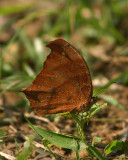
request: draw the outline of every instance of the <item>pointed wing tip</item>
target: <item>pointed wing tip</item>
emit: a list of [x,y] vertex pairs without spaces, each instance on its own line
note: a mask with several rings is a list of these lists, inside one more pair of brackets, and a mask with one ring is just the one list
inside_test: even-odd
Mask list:
[[60,38],[49,42],[46,46],[47,47],[51,49],[52,49],[56,46],[59,46],[67,44],[67,42],[63,39]]
[[19,92],[25,92],[27,88],[21,88],[23,89]]

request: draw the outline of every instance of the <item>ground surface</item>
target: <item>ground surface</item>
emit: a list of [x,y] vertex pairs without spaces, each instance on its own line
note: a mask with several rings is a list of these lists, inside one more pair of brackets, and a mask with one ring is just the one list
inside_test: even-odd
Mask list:
[[[63,133],[77,135],[75,122],[71,118],[67,118],[60,116],[55,117],[53,116],[38,117],[30,107],[28,102],[24,97],[23,93],[19,92],[21,88],[28,87],[32,82],[33,78],[41,70],[43,62],[49,51],[44,47],[48,42],[56,38],[64,38],[74,45],[83,55],[87,62],[91,71],[94,89],[101,87],[128,70],[128,52],[127,41],[128,35],[126,29],[128,26],[126,5],[122,6],[118,4],[119,9],[124,12],[115,13],[114,17],[110,12],[111,19],[113,26],[108,23],[108,17],[102,17],[107,10],[106,8],[113,9],[111,2],[108,6],[104,1],[101,5],[97,0],[94,4],[89,4],[89,8],[83,5],[82,1],[78,4],[72,4],[69,6],[70,10],[70,18],[65,19],[68,9],[66,1],[55,2],[49,1],[45,2],[41,1],[35,2],[30,0],[27,4],[33,4],[33,7],[28,9],[13,13],[15,9],[6,10],[1,14],[0,21],[1,25],[0,40],[2,48],[1,56],[3,55],[0,68],[2,74],[0,90],[0,129],[5,130],[5,137],[0,140],[0,160],[13,159],[23,148],[24,143],[33,132],[30,128],[24,117],[24,114],[33,124],[52,131],[58,131]],[[128,138],[128,82],[127,73],[113,84],[98,95],[98,103],[101,104],[107,102],[108,104],[105,108],[89,120],[88,124],[85,124],[85,134],[89,143],[95,137],[101,137],[102,141],[95,146],[102,152],[107,144],[114,140],[121,140],[126,141]],[[44,151],[44,145],[37,137],[33,142],[36,147],[28,159],[41,160],[41,159],[48,160],[52,159],[51,155],[48,151]],[[73,151],[53,146],[52,151],[57,154],[60,159],[75,159],[75,154]],[[12,38],[16,33],[17,29],[22,26],[23,24],[24,26],[23,32],[19,35],[17,39],[12,42],[5,53],[3,53]],[[124,155],[123,150],[109,155],[110,159],[117,159]],[[10,6],[14,4],[7,0],[5,1],[0,1],[0,6]],[[81,151],[80,156],[85,159],[91,159],[86,151]],[[26,2],[15,0],[15,4],[22,4],[25,6]],[[64,24],[70,19],[71,25],[69,28]],[[23,75],[28,76],[28,82],[23,77]],[[109,27],[114,30],[110,35]],[[32,50],[38,50],[40,50],[37,54]],[[37,49],[36,49],[35,44],[41,46]],[[102,24],[99,28],[98,23]],[[90,14],[94,11],[93,15]],[[102,12],[102,6],[104,10]],[[99,22],[95,22],[96,19]],[[109,99],[111,95],[112,99]],[[30,47],[35,47],[34,49]],[[19,152],[17,146],[18,144]],[[61,16],[62,9],[63,11]]]

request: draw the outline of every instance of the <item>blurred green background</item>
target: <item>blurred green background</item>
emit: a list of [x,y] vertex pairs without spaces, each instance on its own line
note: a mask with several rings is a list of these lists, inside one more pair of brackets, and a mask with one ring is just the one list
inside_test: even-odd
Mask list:
[[[123,72],[127,70],[128,56],[128,48],[127,44],[128,32],[128,0],[73,0],[52,0],[31,0],[27,1],[23,0],[5,0],[0,2],[0,53],[0,77],[2,86],[0,90],[3,93],[8,90],[13,90],[17,91],[24,87],[27,87],[41,69],[46,58],[50,51],[45,46],[48,42],[57,38],[63,38],[75,46],[82,54],[89,66],[93,80],[95,76],[99,79],[94,81],[94,88],[103,85],[110,80],[118,76]],[[128,78],[126,78],[120,82],[127,85]]]
[[[47,56],[51,51],[45,47],[48,42],[57,38],[63,38],[78,49],[85,59],[90,69],[93,81],[93,86],[95,89],[103,86],[108,83],[117,82],[104,92],[107,93],[99,98],[102,99],[122,109],[123,108],[128,109],[127,103],[128,95],[127,91],[128,83],[128,0],[46,0],[1,0],[0,3],[0,113],[2,117],[0,120],[0,125],[3,126],[7,124],[17,123],[17,121],[14,117],[22,116],[25,112],[30,112],[30,107],[28,102],[20,91],[21,89],[29,86],[40,71]],[[19,122],[22,124],[22,120]]]

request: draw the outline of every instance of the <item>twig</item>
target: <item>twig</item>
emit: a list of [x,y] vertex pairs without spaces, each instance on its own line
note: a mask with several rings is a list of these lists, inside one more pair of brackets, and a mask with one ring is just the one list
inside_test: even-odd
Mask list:
[[61,130],[59,129],[51,122],[46,118],[43,117],[39,117],[31,113],[32,114],[26,113],[25,112],[25,116],[29,118],[31,117],[36,119],[39,120],[43,121],[47,123],[52,127],[53,127],[54,130],[58,132]]
[[[39,147],[45,149],[45,146],[35,141],[31,142],[37,147]],[[19,132],[22,138],[26,140],[30,139],[25,135],[23,133]],[[19,133],[18,132],[14,127],[15,126],[10,126],[10,129],[14,131],[15,133]]]
[[92,121],[96,122],[94,121],[99,122],[100,121],[101,123],[102,121],[115,123],[116,122],[127,122],[128,120],[128,119],[114,118],[94,118],[90,120]]
[[8,154],[1,152],[0,151],[0,155],[6,158],[7,159],[12,160],[16,160],[16,158]]
[[[37,147],[39,147],[45,149],[45,146],[35,141],[31,142]],[[22,133],[19,134],[23,137],[21,138],[24,138],[26,140],[30,139]]]

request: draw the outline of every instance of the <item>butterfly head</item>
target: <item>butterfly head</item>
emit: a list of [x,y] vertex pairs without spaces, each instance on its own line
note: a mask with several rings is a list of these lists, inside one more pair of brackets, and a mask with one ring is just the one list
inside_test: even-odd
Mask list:
[[89,103],[88,104],[88,108],[90,109],[94,103],[95,104],[97,101],[97,97],[92,97]]

